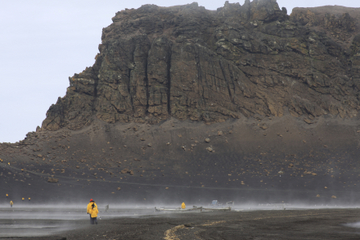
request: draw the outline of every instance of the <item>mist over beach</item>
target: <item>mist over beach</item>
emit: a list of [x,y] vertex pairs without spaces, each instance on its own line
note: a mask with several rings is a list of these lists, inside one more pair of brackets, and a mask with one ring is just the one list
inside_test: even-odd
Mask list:
[[360,8],[329,6],[292,9],[291,13],[274,0],[248,0],[241,4],[227,2],[215,10],[209,10],[197,3],[165,7],[147,4],[135,9],[119,9],[111,19],[111,24],[100,29],[101,36],[94,64],[68,78],[69,84],[64,95],[49,107],[43,122],[23,139],[14,143],[0,143],[0,239],[272,239],[353,239],[359,236],[359,165],[360,127],[359,123],[360,37]]

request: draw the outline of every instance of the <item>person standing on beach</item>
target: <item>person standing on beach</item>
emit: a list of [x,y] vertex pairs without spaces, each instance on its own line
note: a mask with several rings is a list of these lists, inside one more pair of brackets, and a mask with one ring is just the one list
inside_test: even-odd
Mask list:
[[97,206],[94,200],[92,199],[90,199],[90,201],[88,205],[87,206],[87,214],[90,214],[90,223],[91,221],[91,215],[90,211],[92,208],[93,203],[97,210]]
[[90,216],[91,224],[95,224],[93,223],[97,224],[97,218],[98,212],[99,212],[97,207],[94,201],[93,204],[91,206],[90,212]]
[[11,208],[13,205],[13,201],[11,199],[10,204]]

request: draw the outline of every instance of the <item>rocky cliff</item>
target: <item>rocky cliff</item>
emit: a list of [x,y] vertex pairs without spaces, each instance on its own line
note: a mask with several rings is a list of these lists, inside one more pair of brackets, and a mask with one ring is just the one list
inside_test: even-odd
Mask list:
[[295,8],[290,16],[273,0],[247,0],[243,5],[227,3],[213,12],[193,4],[165,8],[146,4],[138,9],[127,9],[116,13],[110,26],[103,29],[102,40],[93,66],[69,78],[70,83],[66,95],[50,107],[41,128],[27,135],[26,139],[14,144],[0,144],[0,188],[20,197],[24,192],[32,195],[32,201],[92,198],[95,189],[98,199],[148,202],[169,199],[173,201],[195,201],[217,199],[223,201],[236,200],[280,201],[301,200],[314,202],[353,203],[359,198],[360,140],[359,104],[360,72],[360,10],[339,7]]
[[129,9],[117,12],[111,25],[103,29],[102,42],[99,46],[99,53],[93,66],[69,78],[70,85],[64,98],[59,98],[57,103],[51,106],[41,128],[48,130],[57,130],[61,128],[78,129],[90,124],[95,118],[110,123],[120,122],[155,123],[174,117],[175,119],[211,122],[221,122],[230,118],[253,117],[261,118],[271,116],[282,117],[285,111],[296,117],[302,116],[309,124],[318,117],[329,114],[343,118],[353,118],[359,110],[360,49],[359,20],[360,10],[335,7],[307,9],[296,8],[289,17],[285,8],[280,9],[275,0],[246,0],[244,5],[227,3],[216,11],[209,11],[195,3],[187,5],[164,8],[153,5],[145,5],[138,9]]

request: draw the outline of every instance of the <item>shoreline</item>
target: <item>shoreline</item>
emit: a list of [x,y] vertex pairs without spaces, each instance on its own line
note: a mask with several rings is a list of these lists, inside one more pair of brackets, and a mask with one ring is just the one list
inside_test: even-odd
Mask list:
[[[150,240],[159,239],[177,239],[181,240],[196,239],[223,239],[260,238],[264,237],[267,239],[352,239],[359,237],[360,219],[360,208],[326,208],[322,209],[272,210],[248,210],[226,212],[178,213],[147,214],[109,218],[102,217],[99,221],[99,225],[90,225],[85,213],[81,219],[71,220],[63,219],[62,226],[68,225],[76,226],[76,229],[71,229],[45,236],[0,237],[0,239],[17,239],[22,240],[27,239],[31,240],[38,239],[61,240],[77,239],[81,240],[90,239],[146,239]],[[41,224],[54,221],[44,220],[39,219],[34,222]],[[0,220],[4,223],[4,219]]]

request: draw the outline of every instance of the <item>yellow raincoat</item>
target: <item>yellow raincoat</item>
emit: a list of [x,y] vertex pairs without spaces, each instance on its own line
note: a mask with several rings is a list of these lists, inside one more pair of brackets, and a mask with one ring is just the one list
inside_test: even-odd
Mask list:
[[181,204],[181,208],[184,209],[186,208],[186,206],[184,202]]
[[92,204],[94,203],[96,208],[97,208],[97,206],[95,202],[88,202],[90,203],[87,205],[87,213],[90,214],[90,211],[92,207]]
[[91,218],[96,218],[98,214],[98,212],[99,212],[97,207],[95,203],[93,204],[95,205],[93,209],[91,205],[91,207],[89,211],[89,212],[91,216]]

